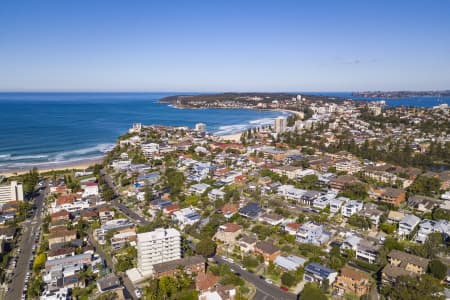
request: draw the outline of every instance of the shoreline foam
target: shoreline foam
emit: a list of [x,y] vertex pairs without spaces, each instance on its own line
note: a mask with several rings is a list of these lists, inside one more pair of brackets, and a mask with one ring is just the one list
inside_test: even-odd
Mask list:
[[[87,168],[103,161],[103,158],[85,158],[87,159],[82,159],[78,161],[57,163],[53,166],[48,166],[48,165],[40,167],[36,166],[39,172],[42,173],[53,171],[79,169],[87,169]],[[5,170],[0,170],[0,175],[8,177],[19,175],[26,173],[35,166],[30,165],[28,168],[17,169]]]

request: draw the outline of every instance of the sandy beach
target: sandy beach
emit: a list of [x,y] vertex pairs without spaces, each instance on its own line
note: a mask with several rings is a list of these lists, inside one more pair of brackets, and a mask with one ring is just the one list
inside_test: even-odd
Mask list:
[[[74,162],[70,163],[66,163],[56,164],[52,166],[47,165],[42,167],[36,166],[40,173],[50,172],[51,171],[64,170],[68,169],[69,170],[77,169],[78,170],[83,170],[98,163],[101,163],[103,159],[101,158],[96,158],[94,159],[87,159]],[[28,169],[6,170],[0,170],[0,175],[7,177],[23,174],[29,171],[34,166],[30,166]]]
[[[240,140],[241,136],[244,131],[241,132],[232,134],[224,135],[220,136],[223,141],[227,141],[240,142]],[[285,112],[299,116],[302,120],[303,118],[303,113],[298,111],[289,110],[283,109],[271,109],[274,111],[278,111]]]

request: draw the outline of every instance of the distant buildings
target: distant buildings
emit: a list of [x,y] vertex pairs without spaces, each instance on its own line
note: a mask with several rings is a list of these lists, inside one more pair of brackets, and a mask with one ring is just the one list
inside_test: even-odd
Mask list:
[[23,184],[19,182],[15,181],[12,181],[8,184],[6,184],[0,185],[0,205],[2,205],[10,201],[23,201],[24,197]]
[[195,131],[200,132],[206,132],[206,124],[202,123],[197,123],[195,126]]

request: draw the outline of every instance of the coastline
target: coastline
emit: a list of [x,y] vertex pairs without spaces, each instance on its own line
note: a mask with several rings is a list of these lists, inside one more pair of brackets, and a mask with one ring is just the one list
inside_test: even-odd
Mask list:
[[[51,171],[70,170],[76,169],[79,170],[83,170],[87,168],[103,161],[103,158],[88,158],[73,162],[60,163],[56,163],[52,166],[47,165],[40,167],[36,167],[40,173],[51,172]],[[27,172],[34,167],[31,163],[28,168],[18,169],[4,170],[0,170],[0,175],[7,177],[15,176],[23,174]]]
[[[64,152],[64,155],[77,155],[76,160],[68,161],[62,161],[66,157],[58,157],[48,156],[48,161],[32,162],[25,161],[25,156],[23,162],[17,163],[14,160],[9,166],[7,162],[4,165],[0,164],[0,175],[9,176],[13,176],[25,173],[35,167],[41,172],[48,172],[54,170],[79,169],[83,169],[94,164],[102,161],[103,157],[99,155],[94,157],[90,156],[92,152],[98,152],[100,144],[94,146],[90,146],[86,148],[71,150]],[[239,125],[234,128],[235,124],[228,125],[225,123],[223,127],[230,127],[222,130],[214,128],[215,132],[211,132],[218,137],[218,139],[223,141],[240,142],[240,137],[248,128],[242,128],[241,123],[235,123]],[[256,107],[243,106],[245,107],[216,107],[216,109],[229,109],[252,110],[258,112],[272,112],[270,119],[276,118],[277,116],[296,113],[297,112],[273,108],[269,109],[263,109]],[[253,117],[252,119],[253,114],[248,115],[244,113],[239,118],[245,125],[244,127],[259,127],[267,125],[252,123]],[[194,110],[197,108],[185,107],[189,110]],[[196,109],[211,109],[208,107],[198,108]],[[172,107],[181,108],[176,105],[171,105]],[[266,120],[266,124],[270,123],[270,121]],[[82,157],[87,154],[87,157]],[[114,139],[118,137],[115,135]],[[279,114],[274,114],[275,112]]]
[[[219,136],[221,140],[225,141],[240,142],[241,134],[248,130],[244,130],[242,131],[230,134],[222,135],[217,135]],[[303,117],[303,114],[300,113],[302,112],[284,109],[267,109],[267,110],[283,112],[287,113],[301,117]],[[261,110],[256,108],[251,108],[247,107],[246,109],[250,109]]]

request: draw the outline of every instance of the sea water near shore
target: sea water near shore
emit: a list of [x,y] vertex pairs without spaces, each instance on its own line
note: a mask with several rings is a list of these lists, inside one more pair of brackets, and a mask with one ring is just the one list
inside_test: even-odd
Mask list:
[[172,125],[194,127],[197,122],[206,123],[208,131],[221,135],[225,135],[240,132],[252,127],[272,124],[275,117],[289,114],[285,112],[251,110],[247,109],[181,109],[165,104],[156,103],[158,99],[173,94],[167,93],[0,93],[0,173],[28,169],[35,166],[41,169],[49,169],[64,166],[72,166],[101,158],[106,151],[111,148],[119,135],[126,133],[133,123]]
[[[242,109],[180,109],[167,104],[156,103],[158,99],[178,93],[0,93],[0,172],[8,172],[28,169],[35,166],[41,169],[48,169],[67,166],[81,165],[100,159],[106,151],[112,147],[118,136],[126,132],[133,123],[172,125],[194,127],[195,123],[201,122],[207,124],[207,131],[222,135],[226,135],[241,132],[249,128],[273,123],[275,117],[289,114],[285,112]],[[418,97],[420,98],[387,99],[388,106],[409,105],[427,107],[450,102],[450,97],[443,98],[431,97]],[[329,95],[351,98],[351,93],[314,93],[331,96]]]

